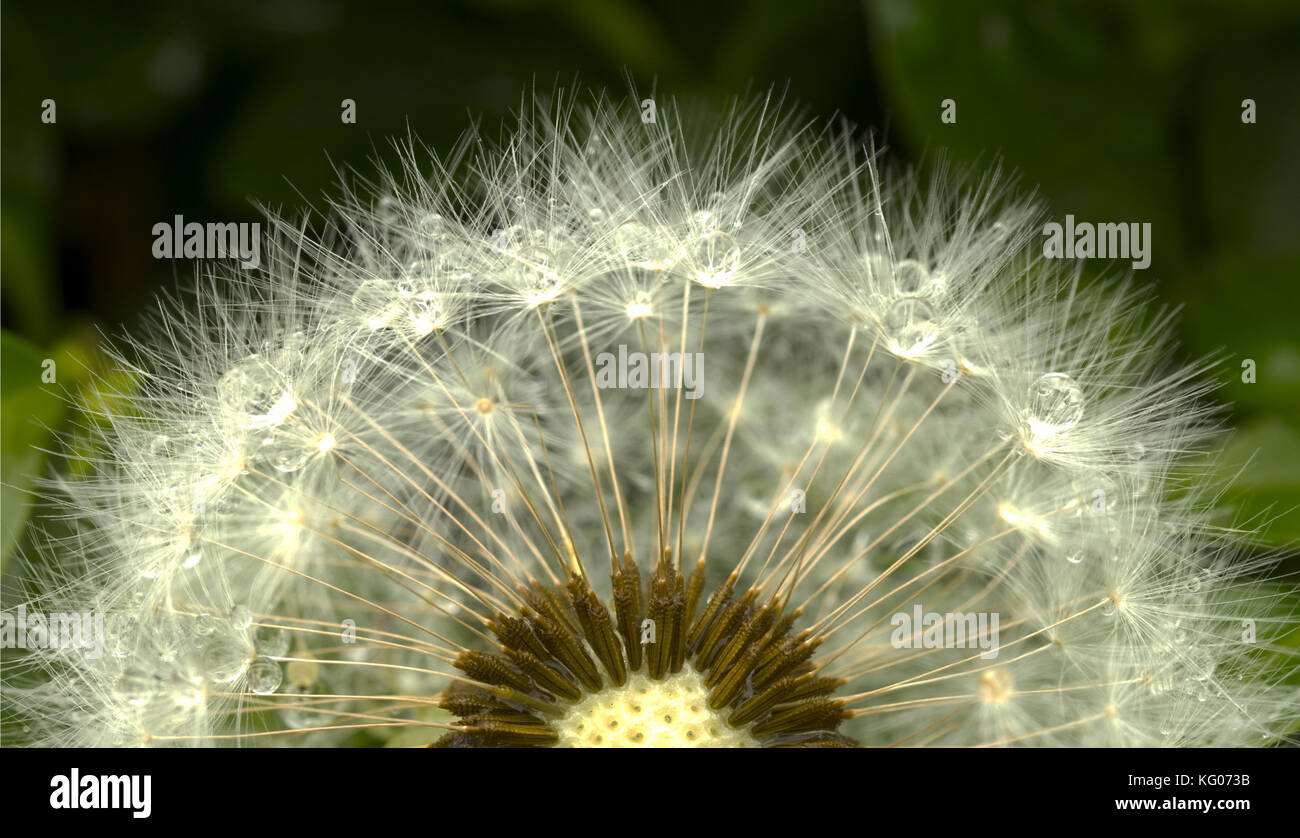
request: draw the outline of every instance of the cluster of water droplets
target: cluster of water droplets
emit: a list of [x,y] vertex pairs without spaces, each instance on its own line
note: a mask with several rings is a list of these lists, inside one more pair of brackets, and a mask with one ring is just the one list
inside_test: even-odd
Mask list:
[[[720,288],[731,284],[736,278],[741,265],[741,249],[735,237],[742,225],[739,219],[726,220],[717,209],[698,209],[689,219],[687,242],[684,247],[684,261],[689,267],[692,279],[705,287]],[[710,207],[724,206],[725,196],[721,193],[714,193],[706,204]]]
[[586,219],[564,218],[558,212],[558,200],[549,197],[547,209],[540,213],[531,213],[526,196],[516,195],[505,226],[494,230],[488,243],[487,270],[504,286],[520,294],[528,305],[533,306],[551,302],[568,287],[569,273],[582,259],[583,243],[591,236],[591,224],[600,224],[604,213],[593,208]]
[[944,292],[947,287],[947,276],[941,271],[933,271],[920,261],[911,259],[903,259],[892,265],[890,276],[894,291],[898,296],[931,298]]
[[421,338],[445,326],[447,315],[444,297],[426,277],[435,278],[444,270],[436,264],[425,261],[416,261],[409,266],[406,278],[398,280],[368,279],[359,284],[351,299],[353,309],[358,319],[370,330],[397,329],[414,338]]
[[563,282],[557,263],[556,254],[549,248],[537,245],[527,245],[509,253],[507,269],[510,279],[510,284],[522,289],[526,298],[533,303],[548,302],[554,299],[563,289]]
[[[941,327],[939,311],[941,296],[946,292],[947,280],[942,272],[932,271],[922,262],[912,259],[892,261],[883,249],[867,250],[864,258],[866,275],[881,307],[880,320],[888,350],[898,358],[915,359],[927,356],[950,341],[944,339],[948,330]],[[883,248],[885,236],[877,230],[876,243]]]
[[245,460],[241,473],[247,473],[250,469],[269,470],[284,481],[332,448],[333,435],[328,432],[329,423],[322,419],[322,406],[349,387],[357,360],[344,358],[334,367],[310,363],[312,350],[302,332],[296,332],[265,352],[252,354],[235,363],[221,378],[218,385],[218,406],[227,442],[241,452]]
[[204,612],[196,614],[168,613],[153,616],[148,634],[140,633],[139,618],[126,613],[111,614],[107,631],[108,649],[121,668],[113,686],[120,700],[137,711],[137,723],[146,728],[162,719],[174,721],[203,712],[211,690],[246,690],[263,696],[278,692],[284,681],[283,667],[277,658],[285,656],[291,646],[289,634],[281,627],[255,623],[248,607],[238,604],[223,614]]
[[[463,245],[455,243],[444,218],[439,213],[428,212],[406,225],[383,228],[398,237],[392,244],[390,260],[382,265],[370,265],[371,277],[357,283],[350,297],[351,318],[369,331],[396,330],[411,339],[419,339],[445,327],[450,314],[448,289],[452,283],[470,278],[474,274],[473,255]],[[379,213],[383,216],[384,204],[381,198]]]
[[[679,229],[632,219],[614,225],[603,208],[593,205],[582,218],[568,218],[557,212],[558,200],[550,198],[550,208],[533,206],[525,195],[517,195],[500,210],[499,226],[476,243],[454,244],[443,217],[433,212],[413,222],[398,218],[396,202],[381,199],[375,213],[402,230],[396,252],[419,251],[397,278],[372,277],[360,283],[351,296],[352,316],[369,330],[400,330],[417,339],[445,326],[449,320],[447,289],[454,289],[457,282],[475,277],[496,280],[532,307],[554,301],[578,274],[593,270],[598,253],[608,269],[667,275],[678,267],[686,278],[710,288],[720,288],[735,282],[742,264],[742,249],[736,238],[742,223],[711,208],[693,211]],[[725,196],[717,192],[703,205],[710,207],[725,205]]]
[[306,339],[299,333],[287,339],[282,347],[266,354],[253,353],[234,363],[219,380],[217,398],[223,419],[229,428],[237,432],[262,430],[278,427],[290,418],[298,406],[293,387],[292,376],[293,368],[299,364]]
[[617,254],[616,265],[658,273],[671,269],[675,262],[671,237],[668,231],[649,227],[637,221],[628,221],[616,227],[613,233],[613,247]]
[[883,325],[889,341],[888,348],[895,355],[902,358],[917,358],[925,355],[937,346],[941,334],[937,315],[933,306],[922,297],[906,296],[891,301],[883,316]]

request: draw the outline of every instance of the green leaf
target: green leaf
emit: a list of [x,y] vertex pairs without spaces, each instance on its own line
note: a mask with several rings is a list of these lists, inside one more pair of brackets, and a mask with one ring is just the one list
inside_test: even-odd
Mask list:
[[1249,423],[1233,436],[1217,465],[1219,479],[1229,484],[1221,503],[1232,507],[1235,520],[1263,526],[1262,536],[1266,543],[1278,547],[1300,543],[1300,429],[1277,417],[1264,417]]
[[[30,489],[35,478],[39,476],[46,462],[46,454],[39,449],[50,442],[50,429],[60,425],[66,412],[66,404],[58,377],[57,359],[51,358],[34,344],[6,330],[0,334],[0,484],[0,567],[6,562],[23,534],[30,511]],[[55,383],[42,382],[42,372],[51,361],[54,365]]]

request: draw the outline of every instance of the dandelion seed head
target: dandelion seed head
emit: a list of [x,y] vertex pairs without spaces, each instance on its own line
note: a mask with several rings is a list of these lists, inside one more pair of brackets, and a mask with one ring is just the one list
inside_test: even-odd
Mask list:
[[497,141],[472,134],[448,156],[400,145],[403,169],[342,190],[323,226],[277,219],[260,268],[213,267],[158,307],[152,341],[119,347],[117,361],[134,384],[126,407],[104,386],[85,396],[81,437],[65,439],[69,469],[44,490],[52,509],[27,557],[28,609],[106,614],[104,655],[92,659],[77,648],[33,648],[4,664],[5,704],[37,744],[128,745],[407,743],[451,746],[616,745],[1256,745],[1288,737],[1298,709],[1283,638],[1293,625],[1272,567],[1211,515],[1216,489],[1189,458],[1218,439],[1205,364],[1170,366],[1169,319],[1129,278],[1095,281],[1032,254],[1038,211],[996,173],[895,173],[841,129],[806,121],[771,96],[735,103],[723,118],[699,118],[665,101],[648,125],[634,104],[596,95],[588,104],[528,97]]

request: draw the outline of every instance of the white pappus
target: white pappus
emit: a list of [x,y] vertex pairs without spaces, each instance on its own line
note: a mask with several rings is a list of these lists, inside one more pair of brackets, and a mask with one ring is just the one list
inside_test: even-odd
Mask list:
[[[1262,745],[1289,737],[1297,712],[1293,659],[1278,640],[1295,625],[1270,566],[1212,512],[1217,488],[1188,459],[1219,438],[1204,365],[1170,366],[1169,321],[1128,278],[1093,282],[1034,253],[1038,210],[998,173],[885,174],[845,127],[804,122],[772,96],[737,103],[719,120],[660,103],[654,123],[642,122],[637,101],[527,98],[495,142],[474,133],[445,157],[406,142],[402,171],[345,191],[323,225],[272,218],[260,265],[214,267],[161,305],[144,340],[119,342],[116,357],[124,371],[85,397],[83,427],[65,441],[70,468],[45,486],[49,514],[26,558],[26,609],[107,614],[105,655],[89,660],[76,649],[42,648],[6,656],[4,706],[27,742],[44,745],[365,744],[1043,745]],[[596,386],[597,360],[621,349],[701,359],[698,399],[681,387]],[[891,642],[891,616],[914,613],[995,615],[997,654],[972,638],[955,649]],[[631,688],[682,714],[674,724],[642,718]]]

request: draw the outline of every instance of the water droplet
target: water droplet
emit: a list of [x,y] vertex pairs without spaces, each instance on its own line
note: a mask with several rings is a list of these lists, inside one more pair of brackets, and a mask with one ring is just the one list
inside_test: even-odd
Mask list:
[[523,244],[523,229],[521,225],[515,224],[503,229],[499,228],[492,231],[490,238],[490,248],[495,254],[506,255],[511,254]]
[[915,357],[923,354],[935,344],[940,334],[933,308],[924,300],[918,297],[904,297],[894,302],[885,314],[884,323],[889,341],[889,350],[899,357]]
[[233,606],[230,616],[230,623],[232,627],[239,631],[245,631],[250,627],[252,620],[252,615],[250,609],[241,604]]
[[539,302],[543,302],[553,298],[560,290],[560,278],[554,266],[555,256],[550,250],[540,247],[525,247],[514,256],[515,266],[515,275],[530,297]]
[[276,626],[261,625],[257,627],[254,636],[254,646],[259,654],[274,657],[283,655],[288,651],[290,644],[290,636],[284,629]]
[[693,262],[695,269],[695,279],[703,285],[714,288],[721,287],[733,281],[740,264],[740,250],[734,239],[727,233],[714,230],[701,236],[695,246],[693,254]]
[[278,471],[289,474],[300,470],[315,452],[310,441],[301,434],[283,430],[274,430],[261,437],[254,450],[250,451],[250,456],[270,464]]
[[202,653],[202,666],[208,677],[216,683],[227,683],[241,677],[248,665],[248,657],[245,649],[226,638],[217,638],[208,642]]
[[895,265],[893,269],[894,286],[898,293],[905,296],[915,296],[924,294],[929,290],[930,274],[925,265],[915,260],[902,260]]
[[407,301],[407,327],[415,336],[420,337],[427,335],[443,326],[444,322],[444,312],[440,297],[435,291],[425,290],[412,294]]
[[152,439],[150,443],[149,450],[150,457],[156,460],[162,460],[171,459],[179,453],[179,441],[165,434],[159,434]]
[[279,663],[264,657],[258,657],[248,666],[247,681],[249,689],[256,694],[265,695],[275,693],[279,688],[283,679],[282,668]]
[[473,274],[470,270],[471,260],[467,250],[460,247],[449,247],[440,252],[437,259],[437,265],[438,275],[444,280],[461,280],[469,278]]
[[158,551],[149,551],[137,557],[137,569],[140,576],[145,579],[157,579],[165,574],[170,564],[169,558]]
[[1054,372],[1043,375],[1032,385],[1029,392],[1030,402],[1028,421],[1035,432],[1058,432],[1071,428],[1079,422],[1083,415],[1084,401],[1082,390],[1069,375]]
[[417,259],[410,262],[403,271],[402,277],[395,285],[395,291],[400,299],[405,300],[413,297],[438,277],[438,264],[435,260]]
[[271,462],[277,470],[283,473],[292,473],[301,469],[310,458],[312,452],[302,444],[301,440],[293,439],[277,446],[277,450],[271,458]]
[[665,238],[638,222],[630,221],[619,226],[614,233],[613,242],[620,258],[629,266],[654,271],[664,270],[672,264]]
[[174,661],[181,652],[188,649],[193,640],[193,636],[190,630],[190,620],[177,615],[167,614],[159,614],[152,620],[152,630],[149,637],[160,659],[169,662]]
[[201,636],[207,636],[212,634],[216,628],[216,621],[212,614],[204,612],[197,617],[195,623],[195,632]]
[[265,428],[278,426],[290,416],[297,406],[285,376],[265,359],[257,355],[251,355],[234,366],[223,375],[218,385],[220,401],[228,417],[240,428]]
[[376,330],[388,327],[401,313],[400,298],[392,283],[386,280],[370,279],[362,282],[354,293],[351,300],[353,308],[357,315],[368,328]]
[[133,654],[140,630],[140,621],[135,616],[118,614],[113,616],[111,624],[111,652],[115,658],[126,658]]
[[1132,474],[1132,495],[1139,498],[1147,494],[1150,490],[1152,485],[1153,471],[1150,449],[1141,442],[1130,444],[1124,451],[1125,458],[1131,466]]
[[181,564],[182,568],[189,569],[198,565],[202,558],[203,552],[203,546],[201,538],[195,533],[191,533],[188,537],[181,551]]
[[419,226],[420,232],[427,236],[435,238],[442,236],[444,225],[443,218],[440,214],[434,213],[427,213],[419,220]]
[[1072,564],[1078,564],[1082,562],[1083,556],[1083,552],[1079,550],[1073,550],[1066,553],[1066,561]]

